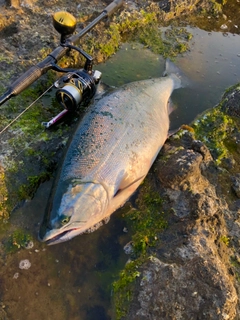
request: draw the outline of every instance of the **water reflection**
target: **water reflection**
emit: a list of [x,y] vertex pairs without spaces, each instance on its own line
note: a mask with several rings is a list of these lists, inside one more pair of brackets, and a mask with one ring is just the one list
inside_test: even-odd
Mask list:
[[[177,58],[175,62],[178,67],[183,71],[190,80],[191,86],[188,88],[177,90],[172,94],[172,99],[177,109],[171,114],[171,123],[172,129],[177,128],[183,124],[188,124],[192,121],[205,110],[214,106],[219,102],[224,91],[230,86],[240,81],[240,35],[226,34],[214,32],[207,32],[197,28],[189,28],[187,30],[193,34],[193,38],[190,44],[190,51]],[[118,86],[126,82],[138,80],[150,77],[159,77],[162,73],[164,69],[164,61],[161,57],[150,52],[139,45],[133,44],[124,44],[118,53],[103,65],[98,66],[98,69],[103,72],[103,81],[108,84]]]

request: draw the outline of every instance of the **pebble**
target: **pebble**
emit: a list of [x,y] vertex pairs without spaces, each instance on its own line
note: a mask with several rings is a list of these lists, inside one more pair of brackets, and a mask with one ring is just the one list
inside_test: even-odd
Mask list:
[[31,240],[27,242],[25,246],[26,249],[30,249],[33,248],[34,245],[33,240],[32,242]]
[[131,240],[130,242],[125,245],[123,249],[124,249],[125,254],[129,255],[133,253],[133,245]]
[[220,29],[225,30],[228,28],[226,24],[222,24],[220,28]]
[[22,269],[26,269],[26,270],[30,268],[31,266],[31,264],[29,260],[27,259],[23,260],[21,260],[19,264],[19,268]]

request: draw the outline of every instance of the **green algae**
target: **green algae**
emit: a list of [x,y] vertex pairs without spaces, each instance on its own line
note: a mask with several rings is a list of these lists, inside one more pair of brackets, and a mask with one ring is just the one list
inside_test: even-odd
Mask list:
[[206,144],[210,151],[217,164],[220,164],[224,158],[227,158],[230,154],[230,153],[227,147],[227,142],[232,131],[234,127],[234,121],[231,117],[224,113],[221,109],[221,105],[210,110],[206,112],[206,113],[193,123],[192,127],[194,130],[195,139],[199,139]]
[[9,214],[8,199],[8,192],[5,179],[5,174],[4,169],[0,167],[0,219],[4,220],[5,221],[9,218]]
[[[36,102],[11,125],[10,130],[6,130],[1,137],[7,144],[7,150],[8,156],[5,157],[1,174],[0,193],[0,218],[4,220],[8,219],[10,212],[20,200],[32,197],[40,183],[48,179],[51,175],[53,168],[51,162],[55,152],[50,152],[40,145],[53,139],[62,139],[62,130],[59,128],[53,131],[46,131],[41,123],[47,120],[60,111],[60,106],[50,99],[47,107],[44,107],[40,99]],[[51,81],[51,85],[55,76],[54,73],[50,73],[43,79],[22,92],[21,94],[7,102],[2,109],[1,120],[1,130],[9,124],[32,103],[38,98],[41,93],[45,91]]]
[[221,237],[220,235],[219,241],[223,243],[227,246],[229,246],[230,242],[230,238],[228,236],[224,235],[222,235]]
[[128,262],[125,267],[120,273],[119,275],[119,279],[113,283],[114,301],[115,314],[116,320],[119,320],[126,315],[129,309],[129,306],[132,299],[133,290],[135,283],[136,279],[140,276],[140,273],[138,269],[141,266],[142,262],[140,259],[136,259],[138,260],[130,261]]
[[148,260],[151,255],[151,248],[153,248],[158,238],[159,233],[163,231],[167,227],[167,223],[161,208],[163,201],[148,179],[147,177],[140,189],[140,191],[136,203],[138,210],[130,210],[126,215],[126,219],[131,227],[133,235],[132,236],[132,248],[133,246],[132,260],[128,262],[123,270],[119,273],[119,279],[113,283],[114,299],[114,304],[116,319],[119,320],[126,315],[132,298],[133,290],[136,280],[140,277],[141,273],[140,268],[142,264]]
[[26,248],[30,241],[32,241],[32,236],[25,231],[21,229],[17,229],[11,234],[4,245],[6,253],[14,253],[18,251],[23,248]]
[[45,181],[50,179],[51,175],[51,173],[49,172],[43,172],[35,176],[28,176],[27,179],[28,183],[26,184],[22,184],[19,189],[18,192],[18,198],[21,200],[27,199],[32,197],[39,186],[39,185]]
[[134,254],[138,256],[147,254],[147,248],[154,246],[158,237],[159,231],[164,229],[167,225],[164,216],[163,212],[161,212],[161,206],[163,201],[157,192],[153,190],[153,187],[146,181],[141,188],[139,196],[136,203],[139,209],[130,211],[127,216],[128,221],[130,221],[134,233],[132,237],[133,244]]
[[191,38],[190,33],[183,28],[172,28],[168,30],[164,34],[159,26],[161,25],[160,18],[159,19],[160,12],[158,8],[154,6],[153,8],[149,6],[148,11],[141,10],[140,12],[135,12],[129,16],[130,15],[125,16],[122,22],[119,23],[118,29],[121,34],[123,38],[128,38],[128,41],[137,41],[141,43],[147,47],[152,51],[157,54],[161,54],[165,57],[175,57],[180,53],[184,52],[188,50],[188,42]]
[[[104,61],[117,51],[122,42],[129,41],[127,42],[135,41],[139,42],[154,52],[154,53],[161,54],[165,57],[174,57],[181,53],[186,51],[189,49],[188,42],[191,38],[191,34],[187,32],[185,28],[181,28],[177,31],[178,28],[172,28],[172,32],[163,33],[160,27],[163,23],[159,7],[156,5],[152,5],[144,10],[128,12],[124,10],[121,13],[118,17],[114,17],[112,22],[108,28],[103,32],[102,36],[96,39],[94,33],[86,37],[86,41],[82,45],[83,49],[95,57],[98,62]],[[75,55],[75,63],[77,59]]]

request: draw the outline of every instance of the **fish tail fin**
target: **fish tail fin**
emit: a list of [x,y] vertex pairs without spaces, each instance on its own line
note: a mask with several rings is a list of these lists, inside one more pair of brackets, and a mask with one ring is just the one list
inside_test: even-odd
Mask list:
[[165,62],[165,70],[163,74],[163,76],[168,76],[172,78],[174,82],[174,89],[176,89],[189,86],[189,81],[187,78],[179,68],[171,61],[167,58]]

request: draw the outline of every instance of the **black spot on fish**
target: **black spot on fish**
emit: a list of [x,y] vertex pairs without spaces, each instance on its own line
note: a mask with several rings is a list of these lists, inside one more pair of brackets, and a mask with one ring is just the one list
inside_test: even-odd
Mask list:
[[110,116],[112,119],[113,117],[112,113],[111,113],[107,111],[101,111],[101,114],[104,116]]

